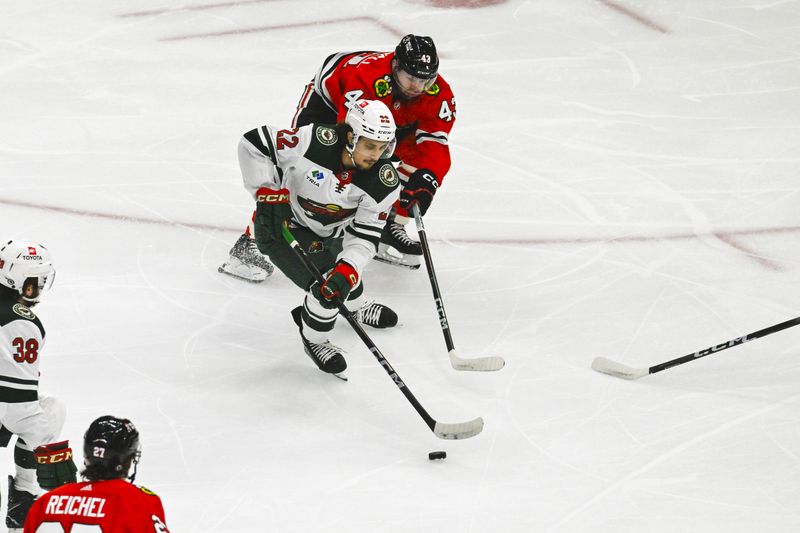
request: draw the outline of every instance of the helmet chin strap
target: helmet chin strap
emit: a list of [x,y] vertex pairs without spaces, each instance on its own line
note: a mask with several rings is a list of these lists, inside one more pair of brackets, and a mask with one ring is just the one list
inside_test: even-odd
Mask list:
[[137,471],[139,458],[138,453],[133,459],[132,464],[133,462],[133,472],[128,478],[132,484],[134,482],[137,474]]
[[353,136],[353,141],[345,144],[345,148],[349,156],[354,167],[357,167],[354,157],[354,152],[358,138],[354,133]]

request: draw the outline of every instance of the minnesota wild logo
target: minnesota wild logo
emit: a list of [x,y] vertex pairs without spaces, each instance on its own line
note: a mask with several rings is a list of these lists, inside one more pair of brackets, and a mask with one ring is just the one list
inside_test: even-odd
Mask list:
[[331,146],[335,144],[338,140],[338,136],[335,130],[331,128],[321,126],[317,128],[316,135],[317,139],[322,145],[327,146]]
[[14,313],[22,317],[27,319],[32,320],[36,319],[36,315],[26,306],[22,304],[15,304],[12,309]]
[[381,182],[388,187],[395,187],[398,182],[398,177],[394,168],[391,164],[387,163],[380,167],[378,174]]
[[374,82],[374,86],[375,92],[377,97],[382,98],[392,93],[392,87],[391,78],[388,74],[385,77],[379,78]]

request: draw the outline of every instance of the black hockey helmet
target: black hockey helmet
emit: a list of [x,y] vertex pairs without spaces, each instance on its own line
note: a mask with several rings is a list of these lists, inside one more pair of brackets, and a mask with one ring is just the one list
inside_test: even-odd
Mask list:
[[84,461],[87,469],[106,471],[112,477],[122,477],[126,475],[131,460],[136,464],[140,453],[139,433],[130,420],[107,415],[98,418],[90,425],[84,436]]
[[395,50],[395,57],[400,68],[412,76],[423,79],[431,79],[437,76],[439,64],[439,60],[435,45],[432,39],[426,36],[417,36],[412,34],[408,34],[402,38]]

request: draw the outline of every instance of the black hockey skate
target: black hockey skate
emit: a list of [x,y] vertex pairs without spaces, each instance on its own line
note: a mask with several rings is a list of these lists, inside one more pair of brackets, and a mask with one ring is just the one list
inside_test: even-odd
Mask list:
[[379,329],[396,327],[398,321],[398,316],[394,311],[385,305],[373,302],[365,302],[354,314],[358,322]]
[[33,494],[23,491],[18,490],[15,486],[15,480],[13,476],[8,476],[9,485],[8,506],[6,521],[6,525],[9,530],[16,529],[21,531],[24,526],[24,522],[35,499]]
[[274,267],[268,260],[259,250],[254,240],[246,234],[242,234],[236,242],[229,252],[229,259],[218,268],[218,272],[230,275],[249,282],[258,283],[262,282],[274,272]]
[[346,377],[340,374],[346,370],[347,364],[340,348],[339,348],[327,341],[323,343],[315,343],[308,341],[302,333],[303,327],[302,316],[302,306],[298,306],[292,310],[291,314],[300,331],[301,338],[303,342],[305,352],[322,371],[333,375],[340,379],[347,381]]
[[404,226],[396,221],[394,213],[388,217],[387,223],[383,230],[377,253],[373,258],[379,261],[394,265],[417,270],[420,266],[420,257],[422,254],[422,250],[420,242],[411,239],[407,233]]

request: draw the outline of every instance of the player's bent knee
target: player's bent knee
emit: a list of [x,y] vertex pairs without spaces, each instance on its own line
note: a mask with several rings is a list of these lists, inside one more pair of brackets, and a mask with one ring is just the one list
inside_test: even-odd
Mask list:
[[61,432],[66,419],[66,407],[64,403],[55,397],[39,395],[39,403],[41,408],[48,418],[48,427],[55,439]]

